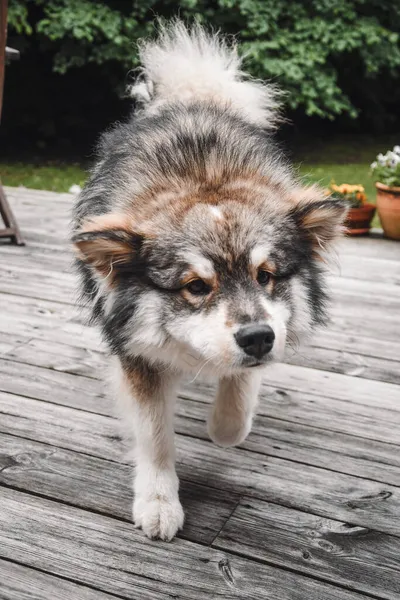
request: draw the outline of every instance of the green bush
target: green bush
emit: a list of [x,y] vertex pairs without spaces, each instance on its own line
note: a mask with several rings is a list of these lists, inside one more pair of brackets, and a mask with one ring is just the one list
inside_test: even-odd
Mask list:
[[103,2],[88,0],[10,0],[9,12],[10,32],[20,37],[26,47],[33,38],[45,50],[53,49],[53,69],[63,74],[69,69],[93,63],[107,66],[110,79],[115,86],[115,63],[126,72],[137,64],[135,40],[153,31],[154,14],[169,17],[176,14],[178,5],[181,17],[187,19],[196,18],[228,33],[237,33],[243,51],[247,56],[247,66],[256,77],[276,81],[287,93],[286,99],[288,108],[310,115],[334,120],[339,114],[355,118],[361,109],[371,113],[381,110],[386,99],[382,81],[389,81],[388,90],[398,86],[400,70],[400,0],[259,0],[181,0],[179,5],[173,0],[138,0],[134,1],[110,0]]

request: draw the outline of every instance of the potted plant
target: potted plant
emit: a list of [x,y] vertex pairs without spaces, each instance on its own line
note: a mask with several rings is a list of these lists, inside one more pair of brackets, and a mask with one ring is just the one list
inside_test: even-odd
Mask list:
[[383,230],[386,236],[391,239],[400,240],[400,146],[395,146],[392,151],[389,151],[385,154],[378,154],[376,161],[371,164],[371,169],[377,190],[377,207]]
[[368,233],[370,229],[370,225],[375,213],[376,208],[375,205],[368,203],[366,194],[363,186],[359,184],[357,185],[344,184],[338,185],[331,183],[328,192],[330,196],[343,200],[348,204],[349,208],[345,221],[346,233],[350,235],[360,235]]

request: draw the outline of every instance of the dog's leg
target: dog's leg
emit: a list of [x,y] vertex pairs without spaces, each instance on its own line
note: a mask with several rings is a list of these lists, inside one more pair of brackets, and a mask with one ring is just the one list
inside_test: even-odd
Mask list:
[[119,399],[123,401],[124,423],[132,426],[135,440],[135,456],[136,470],[134,482],[134,492],[133,517],[136,526],[141,527],[146,535],[151,538],[160,538],[164,540],[171,540],[183,525],[184,515],[178,496],[179,481],[175,469],[174,429],[173,424],[174,410],[178,377],[170,372],[159,372],[141,358],[133,364],[119,370]]
[[240,444],[247,436],[251,429],[253,417],[257,404],[259,391],[261,380],[261,373],[247,373],[221,379],[219,385],[217,395],[211,410],[208,422],[208,432],[212,440],[219,445],[227,447]]

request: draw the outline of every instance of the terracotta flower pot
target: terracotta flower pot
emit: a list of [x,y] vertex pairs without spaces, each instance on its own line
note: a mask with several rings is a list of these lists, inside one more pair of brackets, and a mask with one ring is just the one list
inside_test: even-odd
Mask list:
[[390,187],[384,184],[376,182],[377,194],[377,207],[383,230],[386,236],[391,239],[400,240],[400,187]]
[[374,216],[376,209],[375,205],[368,203],[364,203],[362,206],[354,208],[350,208],[346,218],[345,226],[346,228],[346,233],[349,235],[360,235],[368,233],[370,228],[370,224]]

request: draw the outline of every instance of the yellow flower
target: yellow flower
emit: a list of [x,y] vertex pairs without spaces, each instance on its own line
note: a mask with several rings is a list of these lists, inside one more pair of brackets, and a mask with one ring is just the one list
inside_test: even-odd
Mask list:
[[355,194],[357,199],[361,201],[361,202],[365,202],[367,198],[366,199],[365,191],[364,187],[360,184],[355,184],[355,185],[344,183],[338,186],[332,181],[329,187],[330,192],[335,192],[343,195],[344,196],[351,195]]
[[[367,199],[366,194],[362,192],[357,192],[356,195],[356,199],[363,203],[365,203]],[[363,189],[361,185],[360,187]]]

